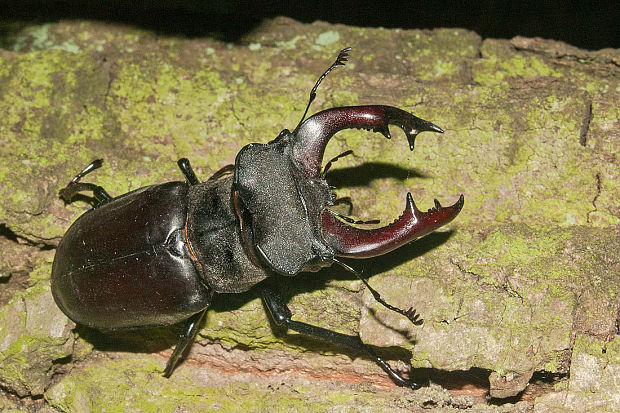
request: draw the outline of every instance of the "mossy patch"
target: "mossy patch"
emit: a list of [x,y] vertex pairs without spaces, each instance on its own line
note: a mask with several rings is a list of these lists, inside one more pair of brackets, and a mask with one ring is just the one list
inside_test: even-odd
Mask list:
[[567,389],[563,389],[555,395],[544,396],[537,403],[537,407],[543,409],[551,406],[565,410],[579,411],[615,412],[620,408],[620,400],[615,383],[620,373],[620,351],[618,343],[618,337],[608,342],[601,341],[584,335],[577,335],[573,350],[570,381]]
[[62,411],[96,411],[119,412],[131,411],[152,412],[187,410],[194,411],[263,412],[266,408],[270,411],[302,411],[315,412],[334,411],[354,406],[383,410],[400,411],[388,398],[379,396],[373,392],[352,391],[341,388],[329,390],[322,388],[320,392],[302,385],[282,383],[276,386],[253,383],[234,382],[230,384],[218,383],[201,383],[186,375],[179,374],[170,379],[162,378],[159,365],[146,361],[127,359],[126,360],[98,362],[62,379],[45,393],[46,399],[53,407]]
[[[379,258],[354,263],[389,302],[404,308],[415,307],[426,321],[421,328],[376,304],[366,291],[361,304],[352,275],[325,271],[315,278],[287,281],[284,289],[296,318],[353,335],[360,328],[362,339],[392,357],[417,366],[451,370],[483,368],[514,376],[534,369],[567,373],[572,334],[601,338],[614,330],[618,302],[617,237],[619,187],[616,166],[620,93],[617,77],[609,74],[609,59],[573,60],[500,40],[484,40],[472,32],[454,29],[425,31],[357,28],[320,23],[308,25],[275,18],[240,40],[240,47],[210,39],[185,39],[155,35],[145,30],[91,22],[65,22],[27,27],[4,39],[8,51],[0,51],[0,94],[4,107],[0,127],[2,154],[0,165],[0,218],[24,246],[53,246],[75,218],[88,207],[81,203],[64,207],[56,193],[92,159],[105,158],[105,165],[87,178],[117,195],[144,185],[183,179],[174,161],[188,156],[201,180],[233,160],[241,147],[250,142],[268,142],[284,128],[293,129],[298,123],[315,80],[345,46],[354,46],[349,64],[328,75],[309,113],[337,105],[387,104],[403,108],[444,128],[445,134],[421,133],[414,152],[408,151],[403,133],[392,125],[392,141],[370,132],[342,131],[331,141],[326,158],[352,148],[356,154],[338,161],[327,178],[339,196],[352,196],[355,216],[389,223],[403,211],[406,191],[411,191],[419,208],[428,209],[435,197],[445,205],[465,194],[465,207],[457,219],[441,231]],[[340,351],[273,330],[256,291],[241,295],[217,297],[197,344],[216,343],[259,359],[270,347],[288,360],[306,360],[303,350]],[[147,411],[161,395],[155,366],[136,361],[134,376],[120,365],[98,366],[112,384],[97,384],[97,368],[76,369],[62,378],[47,399],[58,409],[100,408],[108,397],[120,410],[145,404]],[[2,307],[0,319],[10,312],[16,331],[9,342],[16,360],[2,376],[23,384],[23,394],[44,390],[57,366],[57,358],[72,354],[48,331],[40,341],[23,325],[37,325],[16,300]],[[30,286],[44,287],[51,264],[51,255],[30,262]],[[240,387],[211,393],[214,399],[229,396],[247,411],[252,408],[235,396],[246,393],[269,403],[273,398]],[[42,356],[40,383],[23,375],[28,368],[18,356],[24,352]],[[128,387],[133,380],[150,389],[124,400],[108,375],[122,377]],[[211,407],[194,397],[195,381],[187,377],[185,393],[168,396],[177,401],[187,397],[189,410]],[[157,341],[156,352],[171,346],[171,330],[135,336],[137,341]],[[90,343],[85,334],[73,356],[91,354]],[[330,358],[346,364],[348,352]],[[364,363],[353,367],[366,375]],[[356,403],[356,399],[345,397],[342,404]],[[333,276],[340,278],[335,284],[324,282]],[[308,361],[319,372],[324,365]],[[152,388],[144,379],[153,377]]]
[[[370,281],[386,300],[402,308],[414,307],[425,321],[421,327],[412,326],[401,317],[383,308],[366,291],[364,302],[372,311],[362,311],[362,338],[376,345],[405,347],[412,350],[412,366],[459,370],[474,365],[493,370],[524,374],[533,369],[567,373],[566,352],[570,350],[573,326],[578,325],[586,330],[600,334],[613,334],[613,322],[617,308],[618,283],[614,275],[598,280],[596,275],[609,270],[604,251],[617,249],[616,236],[603,230],[580,228],[560,230],[556,227],[544,229],[518,225],[501,226],[482,239],[460,232],[446,243],[384,274],[379,272]],[[597,283],[607,287],[597,289],[595,301],[601,309],[592,315],[574,312],[578,308],[595,308],[576,298]],[[381,269],[383,264],[377,263],[374,268]]]
[[5,387],[21,396],[42,394],[45,389],[49,384],[56,369],[55,362],[71,355],[73,340],[70,330],[67,326],[69,322],[56,306],[52,299],[49,287],[46,283],[39,283],[12,299],[8,304],[0,309],[0,379]]

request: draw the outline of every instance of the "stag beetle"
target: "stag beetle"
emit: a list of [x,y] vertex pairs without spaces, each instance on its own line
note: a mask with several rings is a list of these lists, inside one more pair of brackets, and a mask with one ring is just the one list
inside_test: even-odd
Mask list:
[[[464,205],[463,195],[453,206],[443,207],[435,199],[435,207],[425,212],[418,209],[408,192],[405,211],[396,221],[382,228],[362,229],[348,224],[363,224],[328,208],[341,202],[333,193],[325,178],[325,172],[339,156],[333,159],[321,170],[322,160],[327,143],[336,132],[350,128],[361,128],[378,132],[390,139],[389,125],[396,125],[405,132],[411,151],[417,134],[424,131],[443,132],[439,127],[395,107],[375,105],[331,108],[315,114],[304,121],[319,85],[328,73],[348,60],[350,48],[346,48],[316,82],[301,120],[293,132],[285,129],[272,141],[266,144],[251,143],[241,149],[233,165],[225,166],[204,182],[200,183],[187,159],[179,159],[178,164],[186,181],[147,186],[114,198],[101,186],[80,181],[83,177],[102,165],[101,158],[90,163],[58,194],[68,204],[79,192],[92,191],[94,206],[75,221],[59,243],[53,265],[51,283],[53,296],[60,309],[74,322],[104,331],[172,325],[185,320],[184,330],[164,370],[164,376],[169,377],[183,352],[193,340],[201,321],[216,293],[242,293],[275,274],[293,276],[301,272],[314,272],[336,263],[358,276],[380,304],[407,317],[415,324],[423,322],[414,309],[403,310],[386,303],[360,274],[336,257],[367,258],[387,253],[452,221]],[[292,314],[279,292],[272,286],[262,286],[262,299],[276,324],[306,335],[369,354],[397,384],[416,389],[419,385],[402,377],[356,335],[346,335],[305,323],[291,320]]]

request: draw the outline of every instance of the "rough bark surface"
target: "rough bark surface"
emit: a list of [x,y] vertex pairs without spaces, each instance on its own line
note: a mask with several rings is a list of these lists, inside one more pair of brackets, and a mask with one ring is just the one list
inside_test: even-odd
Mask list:
[[[620,263],[620,181],[617,155],[620,147],[620,50],[583,51],[562,43],[539,39],[485,40],[466,30],[438,29],[433,31],[368,29],[318,23],[306,25],[278,17],[233,45],[214,40],[161,37],[139,29],[88,22],[66,22],[26,27],[5,39],[0,52],[0,249],[0,407],[68,411],[266,411],[410,411],[429,409],[484,411],[620,411]],[[401,370],[435,383],[416,392],[394,386],[377,366],[362,356],[272,329],[256,292],[218,297],[184,363],[167,380],[160,375],[180,326],[106,335],[74,325],[56,308],[48,288],[55,246],[70,223],[88,207],[82,203],[64,206],[56,194],[90,160],[103,157],[106,165],[89,177],[115,195],[152,183],[183,179],[174,162],[188,156],[202,180],[233,159],[247,142],[265,142],[298,123],[314,81],[344,46],[353,46],[351,62],[326,78],[311,111],[340,105],[387,104],[403,108],[444,128],[444,135],[421,134],[412,153],[396,129],[390,142],[370,132],[342,131],[329,146],[326,158],[352,148],[356,155],[338,160],[328,178],[340,196],[351,196],[359,218],[390,221],[402,211],[408,189],[421,208],[431,208],[434,196],[447,205],[463,193],[466,201],[461,215],[445,229],[380,258],[354,263],[390,303],[419,310],[425,321],[420,328],[378,306],[360,282],[335,268],[285,281],[284,290],[297,319],[348,333],[357,333]]]

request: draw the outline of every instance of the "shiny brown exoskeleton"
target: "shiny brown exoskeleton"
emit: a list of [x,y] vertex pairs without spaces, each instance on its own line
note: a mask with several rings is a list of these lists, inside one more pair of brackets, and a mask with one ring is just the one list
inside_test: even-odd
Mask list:
[[[75,221],[59,244],[53,265],[52,291],[57,304],[66,315],[77,323],[105,331],[170,325],[186,320],[186,328],[163,373],[170,376],[182,352],[192,341],[202,318],[216,293],[242,293],[275,274],[293,276],[301,272],[316,271],[336,263],[357,275],[382,305],[407,317],[416,325],[422,322],[414,309],[403,310],[389,304],[352,268],[340,261],[337,257],[366,258],[387,253],[452,221],[463,207],[463,195],[453,206],[443,207],[435,200],[435,208],[421,212],[407,193],[405,212],[392,224],[377,229],[363,229],[350,225],[353,220],[328,208],[339,202],[324,177],[333,160],[322,171],[322,160],[327,143],[336,132],[349,128],[362,128],[379,132],[390,139],[388,125],[399,126],[405,133],[412,151],[417,133],[426,131],[443,132],[439,127],[395,107],[371,105],[327,109],[301,121],[294,131],[283,130],[276,139],[266,144],[250,144],[241,149],[234,164],[223,168],[205,182],[199,182],[186,158],[178,161],[187,181],[150,186],[113,198],[100,186],[79,181],[87,174],[101,166],[102,160],[93,161],[59,193],[66,203],[81,191],[92,191],[96,205]],[[274,285],[262,285],[262,297],[275,322],[294,331],[367,353],[399,384],[416,388],[420,386],[396,372],[356,335],[345,335],[319,327],[291,320],[292,314]],[[348,60],[348,47],[320,78],[312,90],[306,113],[321,81],[330,71]]]

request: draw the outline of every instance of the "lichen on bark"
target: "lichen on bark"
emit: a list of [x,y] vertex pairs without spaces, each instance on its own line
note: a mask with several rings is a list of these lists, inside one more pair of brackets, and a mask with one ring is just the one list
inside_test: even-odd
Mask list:
[[[91,177],[115,196],[148,184],[183,179],[174,162],[188,156],[201,179],[233,160],[240,147],[250,142],[265,142],[298,123],[312,84],[343,46],[353,46],[351,62],[324,80],[312,111],[339,105],[387,104],[406,109],[443,127],[444,135],[421,134],[412,153],[398,130],[390,141],[366,132],[342,131],[329,146],[326,159],[351,148],[356,154],[337,161],[329,178],[339,196],[352,196],[357,216],[389,222],[402,211],[407,190],[423,210],[435,198],[450,204],[463,192],[466,202],[461,215],[445,229],[380,258],[354,263],[387,300],[401,307],[415,306],[426,322],[418,328],[378,306],[360,283],[341,270],[333,269],[288,280],[284,290],[297,319],[360,335],[401,369],[420,368],[467,377],[473,370],[490,376],[490,396],[505,397],[521,394],[532,377],[557,377],[556,388],[528,402],[541,412],[555,408],[601,410],[619,408],[617,383],[609,378],[618,374],[619,262],[620,182],[616,160],[620,139],[620,51],[587,52],[557,42],[538,39],[484,40],[474,33],[457,29],[415,30],[369,29],[317,23],[306,25],[278,17],[231,45],[215,40],[156,36],[146,30],[91,22],[66,22],[28,26],[6,38],[0,53],[0,147],[0,222],[7,253],[2,259],[0,287],[12,286],[0,309],[0,391],[44,401],[48,407],[61,411],[112,409],[123,410],[224,408],[257,411],[280,395],[280,410],[310,409],[314,402],[333,410],[364,406],[373,411],[409,410],[432,406],[468,408],[485,400],[431,387],[417,393],[395,388],[378,367],[359,355],[272,330],[256,292],[217,299],[186,361],[169,381],[158,376],[180,327],[105,336],[72,325],[52,303],[48,285],[54,246],[85,205],[64,206],[56,194],[88,161],[102,156],[107,163]],[[601,403],[584,403],[592,393]],[[496,409],[520,408],[506,403]]]

